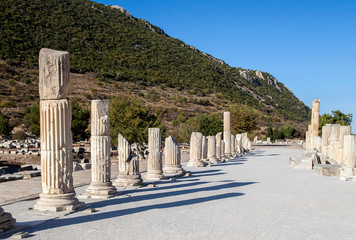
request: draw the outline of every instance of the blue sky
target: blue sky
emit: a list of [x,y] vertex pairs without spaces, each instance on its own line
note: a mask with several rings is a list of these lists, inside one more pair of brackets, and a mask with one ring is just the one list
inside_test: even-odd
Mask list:
[[[238,67],[269,72],[293,91],[295,95],[310,107],[313,99],[320,99],[320,114],[329,113],[333,110],[340,110],[346,113],[352,113],[356,119],[356,1],[342,0],[296,0],[292,1],[252,0],[203,0],[125,0],[109,1],[99,0],[95,2],[122,6],[134,16],[138,18],[142,18],[163,29],[169,36],[177,38],[184,42],[225,61],[230,66]],[[353,133],[356,133],[356,124],[353,124]]]

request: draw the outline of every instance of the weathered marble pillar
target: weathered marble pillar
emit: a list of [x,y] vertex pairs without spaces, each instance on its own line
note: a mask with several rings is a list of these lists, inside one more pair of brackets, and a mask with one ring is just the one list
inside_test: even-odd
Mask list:
[[116,188],[112,185],[111,178],[111,149],[110,130],[109,107],[109,100],[92,100],[91,103],[91,182],[90,186],[86,190],[86,194],[88,197],[101,199],[102,198],[108,198],[113,196],[116,192]]
[[224,150],[226,158],[227,157],[231,157],[231,113],[229,112],[224,112],[224,129],[223,138],[225,145]]
[[187,165],[189,167],[203,167],[204,165],[203,161],[202,160],[202,139],[203,137],[201,133],[197,132],[192,132],[190,140],[190,159]]
[[15,225],[16,221],[12,216],[12,214],[10,213],[4,212],[4,209],[0,207],[0,233],[4,232],[5,231],[12,228]]
[[136,186],[141,184],[142,183],[142,179],[139,170],[139,159],[135,154],[131,154],[131,146],[129,142],[120,134],[118,136],[118,163],[119,173],[117,178],[114,183],[115,186],[120,187]]
[[249,150],[248,147],[248,143],[249,141],[247,133],[242,133],[242,146],[245,150],[245,151]]
[[322,127],[322,142],[321,153],[326,156],[327,156],[328,152],[329,140],[331,132],[331,128],[332,124],[326,124],[326,125]]
[[231,135],[231,155],[234,157],[236,157],[236,150],[235,141],[235,137],[232,133]]
[[213,164],[217,164],[218,162],[218,160],[216,156],[216,140],[215,136],[209,136],[207,137],[208,141],[208,156],[209,162]]
[[343,157],[343,162],[346,167],[352,168],[356,168],[356,136],[354,135],[345,135],[344,138]]
[[48,49],[41,49],[39,56],[39,81],[40,103],[40,124],[41,146],[41,165],[42,185],[43,191],[40,195],[40,198],[34,207],[35,210],[46,211],[70,211],[79,208],[85,204],[79,202],[75,195],[72,173],[73,169],[72,141],[71,126],[71,101],[66,99],[68,90],[69,78],[69,53],[65,52]]
[[258,139],[258,137],[256,135],[254,138],[254,143],[257,143]]
[[222,148],[221,150],[222,133],[220,131],[218,134],[217,133],[215,137],[216,143],[216,158],[219,160],[221,160],[221,152]]
[[167,177],[177,176],[181,176],[185,174],[185,172],[181,165],[181,154],[179,145],[177,141],[171,136],[170,136],[165,139],[165,147],[164,151],[165,155],[164,159],[163,174]]
[[229,159],[226,157],[225,150],[225,144],[224,140],[221,140],[221,161],[226,161]]
[[202,136],[202,161],[206,163],[208,162],[208,140],[206,136]]
[[344,140],[344,136],[349,135],[351,135],[351,126],[340,126],[339,137],[338,146],[336,159],[337,164],[343,165],[343,154]]
[[271,139],[270,137],[267,137],[267,144],[272,144]]
[[319,135],[319,112],[320,100],[318,99],[316,100],[314,100],[312,104],[312,111],[311,128],[311,138],[314,139],[314,137],[320,136]]
[[305,150],[310,150],[312,149],[311,142],[311,125],[308,125],[308,129],[305,136],[306,138],[305,142],[306,144],[305,148],[307,149]]
[[149,151],[148,158],[147,174],[145,177],[146,179],[151,180],[159,180],[164,178],[163,172],[162,169],[162,155],[160,151],[161,149],[161,136],[160,129],[158,128],[149,128],[148,131],[148,153]]
[[242,154],[244,151],[243,147],[242,146],[242,134],[238,134],[236,135],[237,149],[238,153]]
[[332,124],[331,129],[331,133],[329,138],[328,155],[328,156],[332,163],[336,163],[336,160],[338,152],[338,145],[340,130],[340,124]]

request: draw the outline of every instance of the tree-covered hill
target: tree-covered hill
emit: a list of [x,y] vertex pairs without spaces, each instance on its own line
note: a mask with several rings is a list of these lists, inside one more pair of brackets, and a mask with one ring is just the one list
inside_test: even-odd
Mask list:
[[[166,92],[173,92],[179,95],[197,98],[212,97],[222,99],[221,103],[227,104],[236,103],[243,103],[265,112],[278,114],[280,118],[298,121],[303,121],[307,120],[311,110],[306,106],[289,90],[268,73],[232,67],[217,59],[179,40],[166,35],[163,30],[141,19],[137,19],[121,9],[85,0],[51,0],[47,1],[33,0],[8,0],[0,2],[0,61],[1,65],[0,78],[0,92],[11,80],[13,88],[30,84],[36,85],[37,64],[39,50],[43,47],[67,51],[71,53],[71,72],[77,74],[90,74],[99,86],[103,84],[110,84],[110,89],[117,85],[129,85],[133,88],[154,89],[158,87]],[[34,101],[37,95],[30,97],[32,93],[28,93],[28,99]],[[6,94],[13,95],[10,90]]]

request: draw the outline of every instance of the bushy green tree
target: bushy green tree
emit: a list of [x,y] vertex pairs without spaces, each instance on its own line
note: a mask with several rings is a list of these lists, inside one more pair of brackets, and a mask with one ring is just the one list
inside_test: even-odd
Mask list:
[[8,136],[9,135],[11,131],[9,123],[9,119],[0,112],[0,135],[4,136]]
[[78,140],[82,138],[85,139],[89,137],[89,128],[90,112],[86,109],[82,108],[82,107],[78,102],[74,101],[73,100],[72,107],[72,118],[71,127],[73,138],[74,140]]
[[322,127],[326,125],[327,124],[339,124],[344,126],[348,126],[351,125],[353,115],[350,113],[346,114],[341,112],[340,110],[335,110],[337,111],[332,111],[332,114],[326,113],[322,115],[319,119],[319,133],[321,136],[322,132]]
[[130,143],[138,143],[140,144],[147,143],[148,139],[148,128],[160,128],[161,130],[162,139],[164,139],[166,129],[162,121],[162,112],[158,111],[154,112],[150,107],[145,107],[142,102],[132,97],[124,96],[120,96],[115,98],[110,101],[110,123],[111,127],[110,132],[112,144],[117,145],[117,138],[119,133],[123,135]]
[[295,135],[296,131],[294,127],[290,126],[283,126],[279,129],[282,131],[285,138],[293,138]]
[[40,118],[39,101],[31,106],[26,108],[25,111],[24,124],[30,128],[31,133],[37,136],[41,135],[40,134]]
[[199,114],[195,116],[190,118],[184,123],[180,126],[179,130],[179,134],[176,139],[180,142],[189,142],[190,138],[192,132],[201,132],[204,136],[208,136],[215,135],[219,132],[223,132],[223,125],[222,114],[220,113],[217,113],[213,114],[209,114],[211,115],[203,114]]
[[246,105],[237,104],[231,105],[227,110],[231,112],[231,129],[232,133],[237,134],[237,133],[250,132],[257,129],[257,120],[259,115],[257,111],[254,109]]

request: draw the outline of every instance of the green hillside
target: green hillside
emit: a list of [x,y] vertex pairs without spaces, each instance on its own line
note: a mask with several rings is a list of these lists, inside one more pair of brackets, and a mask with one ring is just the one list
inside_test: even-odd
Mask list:
[[[282,84],[269,74],[229,66],[222,61],[198,50],[179,40],[166,35],[162,29],[152,25],[144,20],[135,18],[119,9],[86,0],[41,1],[37,0],[9,0],[0,2],[0,46],[0,58],[2,68],[0,74],[0,84],[8,83],[14,75],[20,76],[23,69],[28,69],[22,80],[15,77],[15,81],[35,84],[38,55],[40,49],[44,47],[71,52],[71,72],[79,74],[91,74],[95,76],[96,81],[115,83],[129,83],[142,88],[159,87],[165,91],[186,92],[195,97],[201,97],[213,95],[223,99],[225,103],[245,103],[266,113],[273,112],[277,114],[282,118],[295,121],[306,121],[311,111]],[[11,72],[12,66],[16,69],[22,69],[15,74]]]

